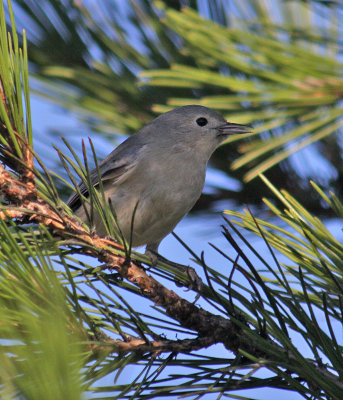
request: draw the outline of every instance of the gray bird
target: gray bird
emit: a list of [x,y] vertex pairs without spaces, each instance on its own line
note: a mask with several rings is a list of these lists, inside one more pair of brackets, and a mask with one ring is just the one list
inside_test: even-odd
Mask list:
[[[189,105],[174,109],[159,116],[122,143],[99,164],[101,179],[106,199],[110,199],[122,234],[135,247],[146,245],[146,254],[157,255],[159,245],[163,238],[171,232],[177,224],[192,208],[200,196],[204,185],[206,166],[213,152],[229,135],[247,133],[251,130],[246,126],[227,122],[220,114],[208,108],[197,105]],[[78,194],[74,193],[67,203],[83,221],[87,222],[87,215]],[[107,234],[99,216],[94,218],[96,232],[102,237]],[[98,172],[94,169],[91,174],[92,185],[98,186]],[[80,192],[87,197],[87,190],[84,184],[80,184]]]

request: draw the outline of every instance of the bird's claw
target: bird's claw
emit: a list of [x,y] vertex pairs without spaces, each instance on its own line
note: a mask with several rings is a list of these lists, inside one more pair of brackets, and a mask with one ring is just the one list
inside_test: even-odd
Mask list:
[[[186,287],[189,290],[195,290],[197,293],[194,303],[198,300],[200,296],[204,286],[203,282],[196,272],[194,268],[189,266],[181,265],[183,264],[178,264],[168,260],[159,254],[151,250],[147,249],[145,253],[152,261],[152,266],[156,265],[159,260],[167,263],[173,267],[178,269],[186,273],[189,278],[190,282]],[[178,281],[175,281],[175,284],[179,287],[186,286]]]
[[[187,274],[190,280],[190,282],[188,286],[187,285],[188,290],[193,290],[197,292],[197,294],[193,303],[194,304],[197,302],[201,295],[204,285],[202,279],[199,277],[194,268],[187,266],[181,266],[185,268],[182,268]],[[177,286],[184,286],[181,284],[177,284],[179,283],[175,282]]]
[[[200,293],[202,292],[204,285],[202,280],[198,275],[193,267],[187,266],[183,266],[179,265],[178,267],[182,267],[180,269],[187,273],[188,276],[190,280],[190,282],[187,287],[190,290],[194,290]],[[181,285],[179,286],[183,286],[185,285]]]

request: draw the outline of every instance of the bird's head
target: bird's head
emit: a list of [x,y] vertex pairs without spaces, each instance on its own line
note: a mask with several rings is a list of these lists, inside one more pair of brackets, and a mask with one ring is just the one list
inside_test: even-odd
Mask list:
[[215,111],[206,107],[198,105],[189,105],[177,108],[161,115],[149,124],[151,129],[159,135],[159,140],[163,135],[163,142],[170,146],[184,146],[193,149],[208,158],[210,157],[213,152],[225,139],[231,135],[251,132],[251,127],[239,124],[228,122],[225,118]]

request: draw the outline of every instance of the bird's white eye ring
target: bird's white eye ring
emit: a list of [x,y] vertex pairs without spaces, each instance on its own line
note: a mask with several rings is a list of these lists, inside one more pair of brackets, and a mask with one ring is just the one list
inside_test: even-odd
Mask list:
[[205,126],[208,122],[206,118],[202,117],[201,117],[197,119],[196,122],[199,126]]

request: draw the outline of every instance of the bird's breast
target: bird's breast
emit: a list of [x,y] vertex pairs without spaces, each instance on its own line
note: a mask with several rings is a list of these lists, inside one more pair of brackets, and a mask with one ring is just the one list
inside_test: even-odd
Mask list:
[[160,240],[173,229],[178,222],[188,213],[200,196],[204,185],[206,165],[186,160],[178,162],[174,158],[171,163],[166,159],[150,164],[142,164],[138,166],[130,178],[108,191],[117,215],[119,224],[125,236],[128,237],[132,225],[133,211],[136,207],[134,219],[134,246],[152,243]]

